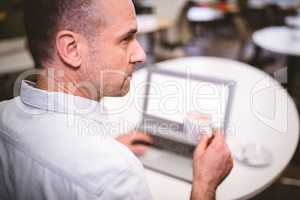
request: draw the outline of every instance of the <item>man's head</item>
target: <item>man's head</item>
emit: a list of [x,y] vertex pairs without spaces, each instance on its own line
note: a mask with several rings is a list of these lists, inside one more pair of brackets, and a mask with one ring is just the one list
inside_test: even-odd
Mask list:
[[130,79],[136,63],[143,62],[145,58],[144,52],[135,38],[137,27],[134,7],[131,0],[57,0],[25,0],[25,22],[28,38],[29,46],[36,64],[39,67],[47,68],[49,67],[64,71],[66,77],[76,84],[89,85],[91,89],[96,89],[99,96],[120,96],[124,95],[128,92]]

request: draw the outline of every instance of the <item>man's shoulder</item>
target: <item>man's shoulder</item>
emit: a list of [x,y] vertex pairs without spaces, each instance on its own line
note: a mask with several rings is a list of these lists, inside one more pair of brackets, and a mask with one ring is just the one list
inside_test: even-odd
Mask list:
[[53,167],[53,172],[64,172],[63,176],[70,179],[73,183],[82,183],[80,186],[94,194],[101,193],[103,189],[108,182],[106,181],[112,180],[121,174],[130,171],[137,173],[143,173],[142,165],[132,153],[127,148],[110,137],[106,135],[104,136],[93,131],[87,131],[81,130],[79,133],[77,127],[61,126],[54,129],[52,133],[57,136],[52,138],[47,136],[51,135],[50,129],[46,137],[46,142],[42,142],[43,138],[39,140],[41,143],[40,147],[37,146],[33,147],[31,152],[39,152],[39,157],[44,159],[49,163],[48,167]]
[[0,101],[0,113],[2,113],[6,107],[8,107],[11,103],[15,101],[15,99],[10,99],[12,100],[6,100]]
[[112,180],[119,175],[130,171],[138,174],[144,172],[141,164],[135,156],[124,146],[112,138],[109,133],[109,128],[105,127],[105,123],[97,122],[80,116],[61,113],[35,112],[38,110],[25,108],[25,112],[17,107],[16,113],[11,113],[7,110],[13,110],[19,99],[15,99],[7,102],[0,103],[0,111],[2,104],[7,116],[3,118],[5,122],[5,126],[3,135],[6,135],[12,145],[17,149],[23,152],[25,156],[29,159],[35,160],[40,166],[64,179],[67,179],[70,183],[78,185],[85,190],[95,194],[101,192],[108,180]]
[[58,173],[64,179],[68,179],[71,183],[79,186],[88,192],[94,195],[98,195],[102,193],[110,182],[116,179],[120,176],[128,176],[128,179],[133,178],[133,174],[138,176],[143,173],[143,169],[141,163],[124,147],[112,139],[106,139],[105,141],[99,142],[99,146],[97,148],[94,144],[88,143],[85,148],[83,143],[78,145],[78,149],[71,153],[65,152],[65,156],[57,155],[50,159],[46,158],[49,161],[53,163],[44,167],[50,168],[53,173]]
[[11,100],[2,100],[4,101],[0,101],[0,109],[4,107],[8,102],[13,101]]
[[[143,174],[143,168],[141,164],[137,159],[130,151],[113,139],[102,139],[95,137],[89,138],[95,142],[87,142],[83,137],[81,143],[77,143],[76,139],[72,141],[75,144],[71,144],[67,142],[64,144],[58,141],[56,145],[53,143],[45,142],[38,144],[36,142],[36,147],[31,147],[13,144],[15,148],[11,148],[23,154],[25,158],[24,162],[35,163],[34,166],[38,165],[40,169],[45,170],[49,176],[49,180],[53,180],[56,184],[59,179],[63,182],[69,184],[73,189],[73,186],[81,188],[81,190],[96,196],[100,195],[107,187],[111,182],[121,177],[126,176],[129,182],[132,178],[136,179]],[[35,178],[40,179],[40,183],[44,182],[44,176]],[[55,140],[60,138],[52,138]]]

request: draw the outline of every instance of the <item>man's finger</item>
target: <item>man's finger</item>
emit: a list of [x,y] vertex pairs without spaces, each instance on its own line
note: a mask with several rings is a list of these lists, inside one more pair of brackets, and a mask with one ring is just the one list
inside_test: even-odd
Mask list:
[[210,139],[208,135],[204,134],[201,139],[200,143],[199,144],[199,149],[205,151],[207,148],[209,144]]
[[210,140],[210,138],[206,135],[204,134],[194,153],[196,155],[200,157],[203,155],[207,148],[209,144]]
[[130,148],[133,153],[139,156],[145,154],[148,148],[147,146],[143,145],[132,145]]
[[213,128],[213,134],[216,135],[221,135],[219,134],[223,135],[223,130],[219,128],[215,128],[214,130]]
[[223,131],[220,129],[214,129],[213,132],[214,137],[213,142],[214,143],[224,142],[224,140],[225,140]]
[[132,133],[132,138],[130,138],[134,141],[139,141],[150,144],[153,144],[153,139],[150,135],[143,133],[139,132],[136,132]]

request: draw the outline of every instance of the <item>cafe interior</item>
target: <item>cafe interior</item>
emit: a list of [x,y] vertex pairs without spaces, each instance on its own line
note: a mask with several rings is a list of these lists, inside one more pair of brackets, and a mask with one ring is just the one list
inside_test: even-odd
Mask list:
[[[177,77],[189,70],[196,81],[202,79],[208,81],[232,80],[235,89],[229,100],[231,112],[229,130],[228,142],[234,158],[235,165],[231,175],[222,184],[217,192],[217,199],[294,200],[300,199],[300,147],[298,146],[299,134],[300,88],[300,0],[132,0],[135,6],[138,26],[137,38],[147,55],[146,62],[136,65],[132,85],[147,79],[147,74],[152,70],[153,80],[160,82]],[[0,0],[0,101],[8,100],[17,96],[16,91],[20,78],[27,71],[34,69],[34,62],[27,48],[25,29],[23,23],[23,10],[24,0]],[[146,174],[154,199],[160,200],[171,199],[189,199],[190,183],[184,174],[186,169],[181,168],[175,169],[169,166],[184,163],[186,159],[163,155],[163,159],[156,160],[150,156],[142,161],[146,169]],[[166,160],[165,166],[157,166],[159,160]],[[180,152],[171,152],[179,156]],[[165,93],[171,92],[170,87]],[[154,73],[163,73],[158,75]]]

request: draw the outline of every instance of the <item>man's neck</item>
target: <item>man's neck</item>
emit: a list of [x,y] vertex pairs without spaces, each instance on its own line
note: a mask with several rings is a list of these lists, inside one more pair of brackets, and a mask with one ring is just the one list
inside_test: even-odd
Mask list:
[[87,84],[88,83],[83,84],[80,82],[80,78],[60,71],[59,72],[54,69],[46,69],[48,70],[43,70],[43,72],[38,75],[37,78],[36,87],[43,90],[50,92],[59,92],[69,94],[75,96],[79,96],[88,99],[98,101],[100,100],[99,96],[97,93],[96,88],[91,85]]

